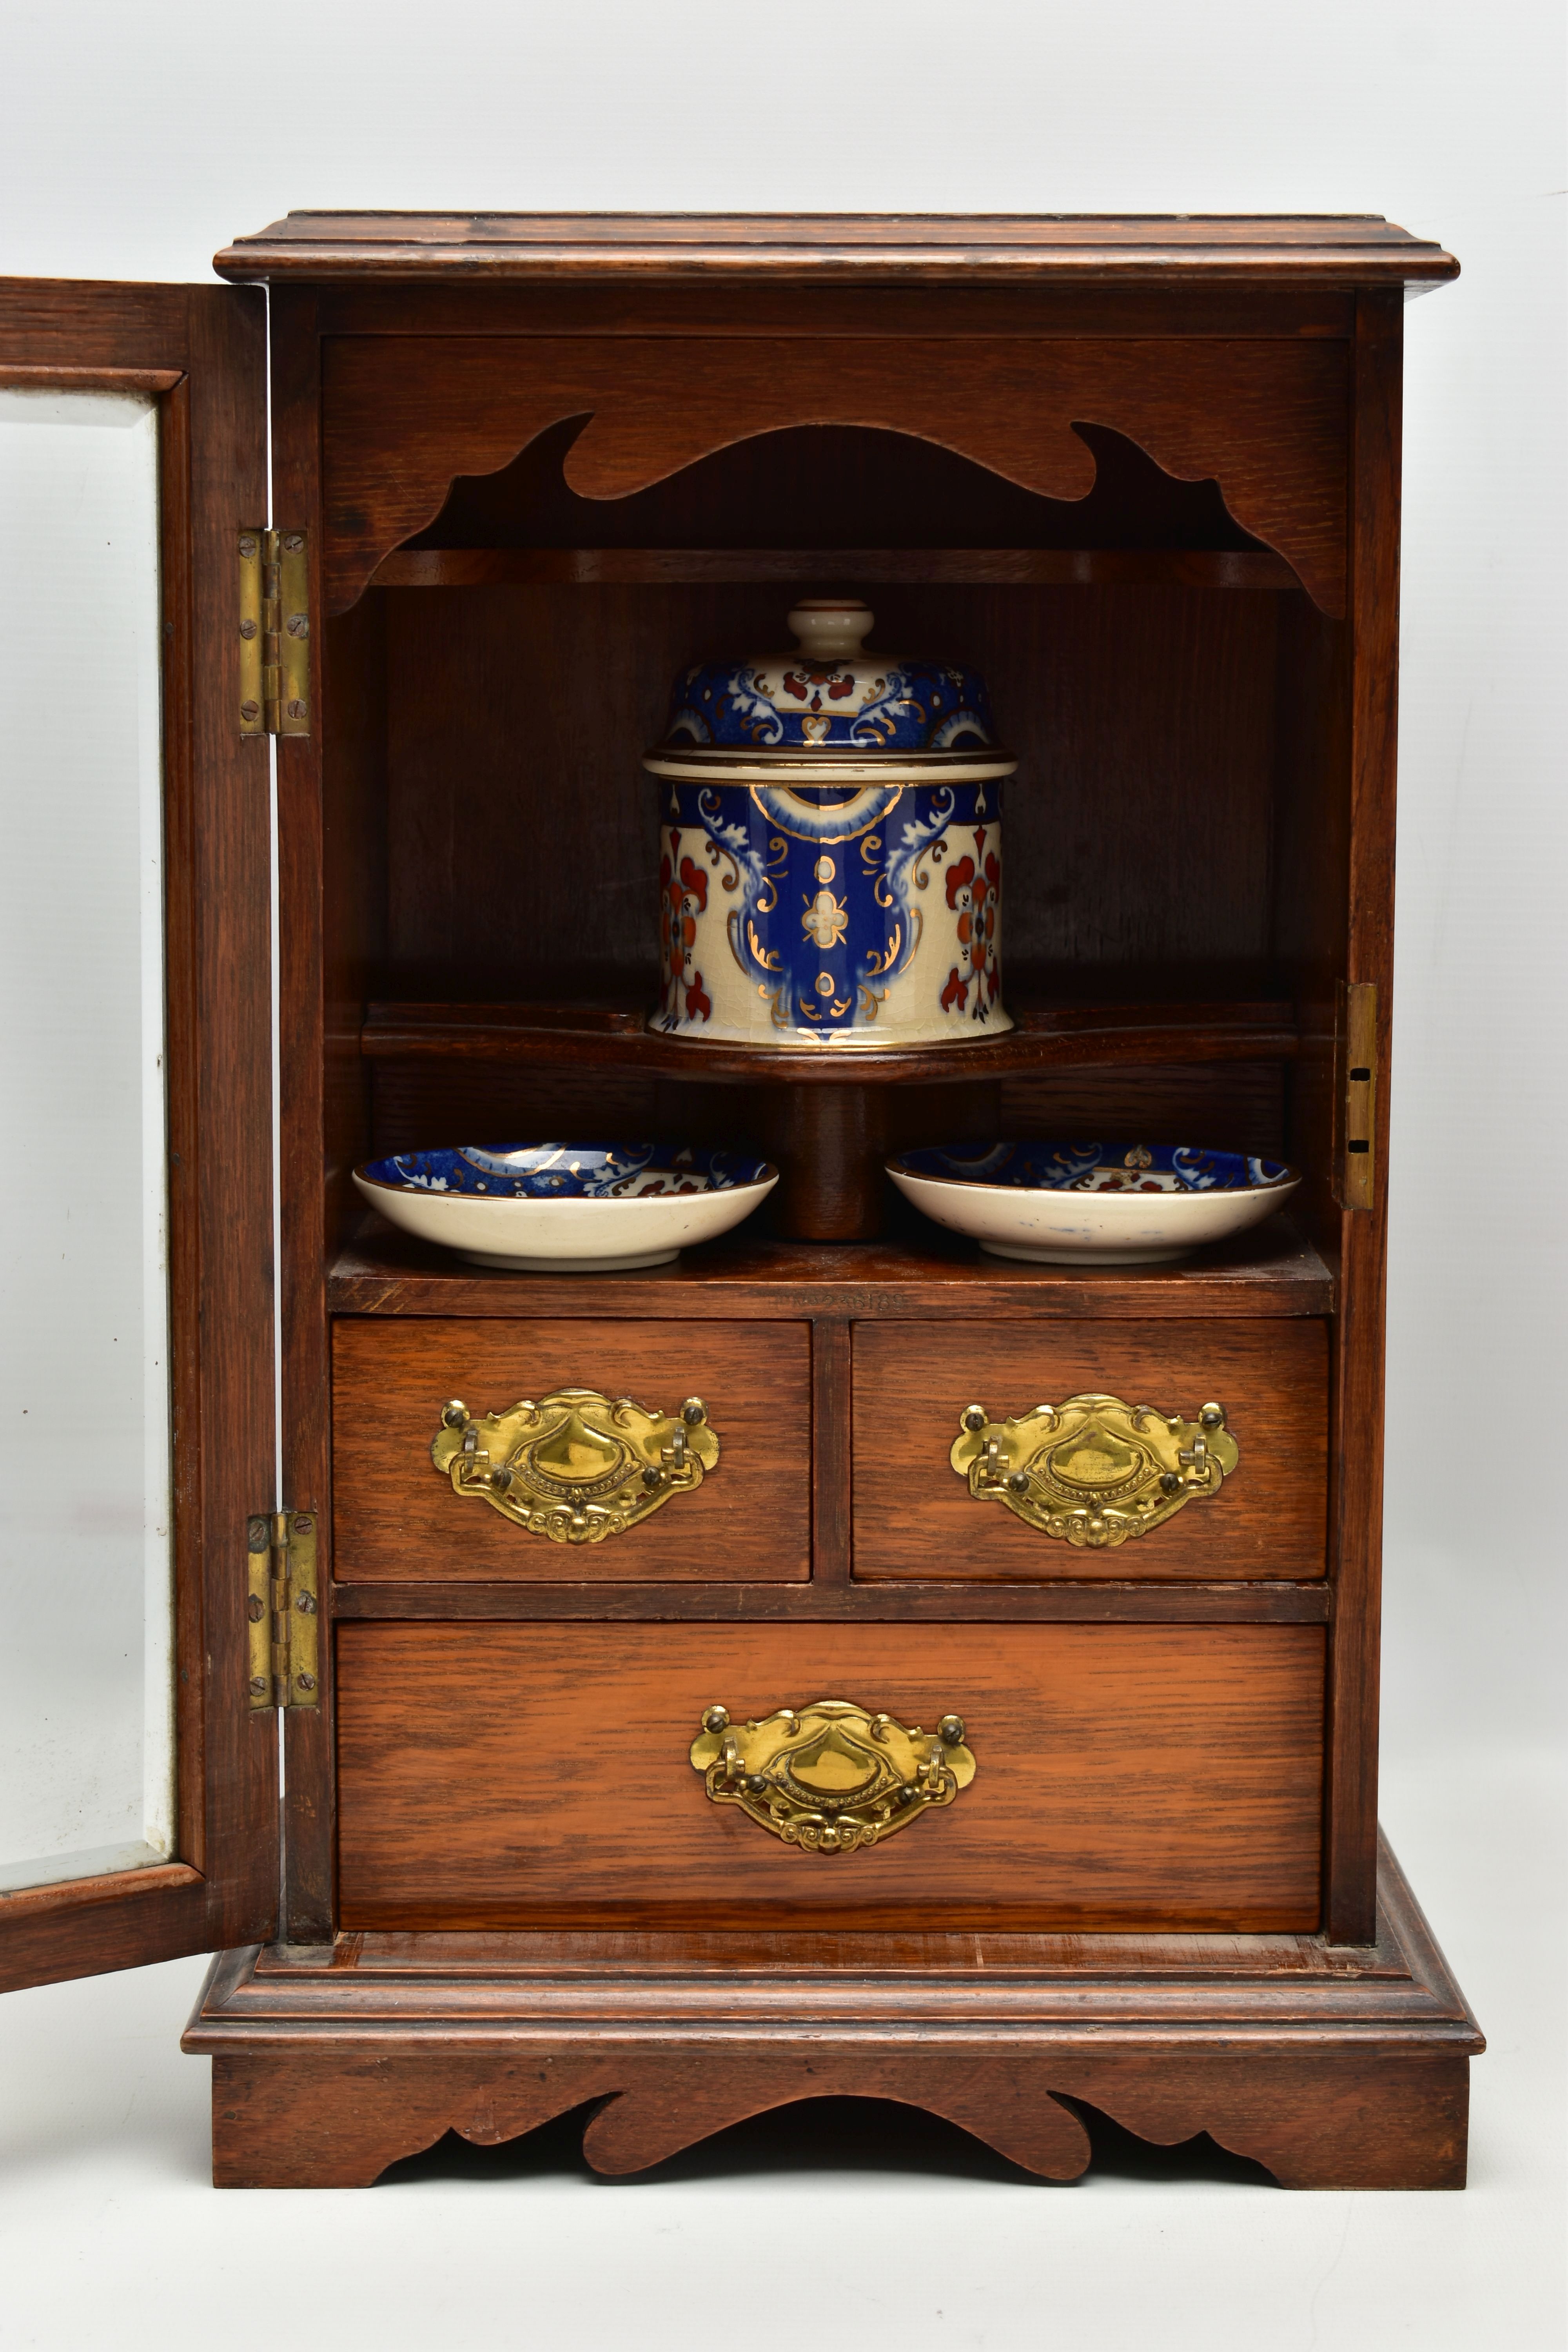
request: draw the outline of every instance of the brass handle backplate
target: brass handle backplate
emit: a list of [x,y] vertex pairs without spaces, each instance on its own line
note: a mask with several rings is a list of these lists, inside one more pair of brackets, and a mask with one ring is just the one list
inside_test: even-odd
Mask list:
[[1240,1458],[1222,1405],[1206,1402],[1192,1423],[1104,1394],[1082,1393],[1000,1423],[992,1423],[984,1407],[973,1403],[961,1415],[961,1433],[951,1449],[950,1462],[977,1499],[996,1501],[1043,1534],[1087,1548],[1113,1548],[1162,1524],[1194,1498],[1215,1496]]
[[717,1803],[738,1805],[753,1821],[788,1844],[810,1853],[843,1853],[879,1843],[935,1807],[949,1806],[975,1776],[963,1717],[944,1714],[933,1735],[842,1700],[824,1700],[736,1726],[722,1705],[709,1706],[689,1755],[692,1768],[704,1774],[708,1797]]
[[460,1496],[480,1497],[516,1525],[561,1543],[594,1543],[626,1531],[679,1493],[694,1491],[720,1463],[720,1443],[701,1398],[688,1398],[675,1416],[663,1414],[587,1388],[568,1388],[476,1418],[458,1399],[447,1404],[430,1450],[432,1463]]

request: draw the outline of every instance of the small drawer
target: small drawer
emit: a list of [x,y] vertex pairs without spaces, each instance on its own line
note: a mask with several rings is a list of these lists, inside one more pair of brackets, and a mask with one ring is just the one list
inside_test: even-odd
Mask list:
[[[853,1392],[854,1575],[866,1580],[1310,1580],[1325,1574],[1328,1464],[1328,1345],[1321,1320],[1285,1318],[1250,1322],[875,1323],[855,1327]],[[1195,1425],[1205,1404],[1221,1405],[1236,1465],[1215,1479],[1216,1462],[1198,1452],[1195,1482],[1171,1507],[1159,1478],[1194,1481],[1192,1443],[1165,1434],[1160,1447],[1111,1410],[1061,1413],[1068,1400],[1089,1396]],[[967,1407],[981,1405],[992,1428],[1054,1406],[1060,1419],[1036,1418],[1013,1440],[980,1494],[951,1460]],[[1020,1515],[1004,1485],[1008,1468],[1025,1485]]]
[[[340,1318],[333,1326],[334,1575],[340,1580],[471,1580],[489,1581],[795,1580],[810,1575],[810,1336],[806,1324]],[[484,1418],[572,1389],[631,1402],[645,1413],[619,1423],[600,1407],[553,1407],[540,1422],[487,1429]],[[431,1461],[446,1407],[456,1399],[468,1408],[480,1452],[454,1476]],[[700,1398],[719,1459],[691,1485],[698,1425],[689,1451],[678,1429],[648,1433],[647,1415],[676,1418],[689,1398]],[[510,1462],[503,1496],[488,1482]]]
[[[1310,1931],[1318,1925],[1325,1632],[1321,1626],[951,1625],[396,1624],[359,1622],[339,1626],[337,1697],[341,1920],[346,1929],[495,1929],[587,1927],[879,1927]],[[896,1832],[830,1852],[774,1834],[739,1801],[715,1799],[689,1755],[705,1711],[721,1702],[735,1727],[794,1708],[807,1734],[825,1698],[925,1728],[921,1743],[862,1731],[827,1750],[799,1750],[789,1766],[851,1808],[884,1754],[903,1772],[910,1744],[931,1753],[942,1717],[956,1715],[973,1774],[948,1802],[913,1801]]]

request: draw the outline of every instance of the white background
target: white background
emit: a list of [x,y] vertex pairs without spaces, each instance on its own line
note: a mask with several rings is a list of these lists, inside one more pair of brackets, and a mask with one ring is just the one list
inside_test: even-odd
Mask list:
[[0,2328],[18,2346],[260,2344],[300,2332],[382,2347],[688,2347],[695,2339],[815,2341],[827,2326],[966,2348],[1243,2347],[1561,2352],[1562,1979],[1548,1918],[1561,1919],[1562,1452],[1564,824],[1563,29],[1559,0],[1101,1],[860,0],[858,5],[450,0],[242,10],[183,0],[11,0],[0,89],[0,268],[24,274],[200,278],[216,247],[293,206],[1382,212],[1458,253],[1465,277],[1408,312],[1397,1043],[1393,1138],[1384,1818],[1493,2042],[1476,2070],[1471,2191],[1465,2197],[1286,2196],[1258,2185],[1113,2171],[1067,2192],[1015,2186],[927,2133],[920,2169],[899,2169],[862,2134],[833,2168],[790,2168],[799,2135],[763,2135],[640,2189],[591,2186],[567,2164],[277,2201],[205,2191],[204,2068],[173,2048],[198,1964],[14,1997],[0,2006],[0,2034],[16,2057],[0,2094]]

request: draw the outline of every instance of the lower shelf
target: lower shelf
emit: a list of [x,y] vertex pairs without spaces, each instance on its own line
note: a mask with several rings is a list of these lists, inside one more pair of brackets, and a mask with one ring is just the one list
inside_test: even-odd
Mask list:
[[328,1308],[344,1315],[512,1317],[521,1312],[568,1317],[716,1318],[869,1318],[1045,1320],[1104,1317],[1127,1319],[1326,1316],[1336,1307],[1334,1276],[1318,1252],[1285,1214],[1174,1264],[1081,1267],[999,1259],[911,1214],[905,1227],[884,1241],[816,1244],[776,1240],[745,1226],[733,1237],[688,1249],[672,1264],[632,1274],[551,1275],[489,1269],[398,1233],[370,1213],[328,1268]]
[[1462,2188],[1465,2179],[1468,2063],[1485,2042],[1387,1847],[1382,1849],[1378,1943],[1349,1949],[1307,1936],[651,1935],[363,1935],[321,1948],[255,1948],[218,1958],[184,2041],[186,2051],[213,2056],[214,2180],[220,2186],[362,2186],[450,2130],[482,2145],[512,2139],[588,2101],[601,2101],[584,2131],[587,2159],[606,2175],[638,2172],[752,2115],[821,2095],[881,2096],[943,2115],[1038,2177],[1069,2181],[1087,2168],[1090,2144],[1071,2102],[1092,2104],[1141,2137],[1169,2146],[1202,2131],[1297,2188]]

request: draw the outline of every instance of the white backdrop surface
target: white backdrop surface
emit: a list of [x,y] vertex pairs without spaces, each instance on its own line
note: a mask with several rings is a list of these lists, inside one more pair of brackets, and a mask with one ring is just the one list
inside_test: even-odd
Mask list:
[[[860,5],[521,0],[321,0],[292,20],[181,0],[13,0],[0,78],[0,270],[26,275],[204,278],[215,247],[294,206],[855,210],[1381,212],[1458,253],[1464,277],[1408,310],[1400,862],[1393,1135],[1384,1816],[1494,2042],[1476,2071],[1475,2186],[1467,2199],[1283,2199],[1229,2181],[1132,2179],[1042,2201],[997,2180],[889,2171],[768,2176],[763,2158],[594,2200],[571,2174],[489,2182],[421,2180],[359,2200],[310,2200],[322,2321],[380,2344],[670,2345],[767,2317],[787,2336],[823,2320],[917,2328],[951,2347],[1386,2346],[1561,2352],[1562,1977],[1542,1912],[1562,1913],[1561,1799],[1551,1792],[1563,1710],[1563,1573],[1557,1391],[1563,1323],[1563,948],[1568,784],[1564,775],[1564,24],[1559,0],[1109,1],[1090,11],[1050,0],[860,0]],[[171,2051],[190,1967],[0,2004],[0,2042],[20,2046],[14,2105],[1,2090],[0,2208],[17,2344],[195,2343],[230,2323],[248,2265],[249,2201],[200,2196],[200,2067]],[[108,2214],[121,2261],[88,2257]],[[450,2263],[468,2277],[467,2301],[442,2300]]]

